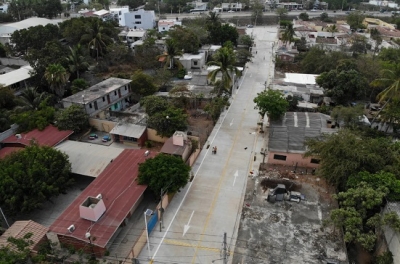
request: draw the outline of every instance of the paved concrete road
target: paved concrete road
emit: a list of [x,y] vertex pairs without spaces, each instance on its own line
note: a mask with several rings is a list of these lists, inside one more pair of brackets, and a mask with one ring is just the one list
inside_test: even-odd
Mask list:
[[[221,259],[221,251],[224,231],[227,233],[230,251],[233,251],[238,228],[247,178],[254,164],[254,156],[263,146],[262,134],[258,134],[257,122],[260,118],[254,107],[253,98],[265,88],[265,83],[270,75],[270,71],[273,66],[271,54],[271,50],[277,37],[277,31],[276,27],[257,27],[249,30],[249,34],[253,34],[256,44],[252,51],[255,57],[245,70],[240,80],[240,88],[234,90],[230,109],[224,112],[215,127],[209,138],[211,148],[203,150],[192,169],[195,174],[195,179],[176,195],[164,215],[164,228],[162,232],[155,228],[150,236],[150,255],[147,248],[143,249],[139,257],[141,261],[151,258],[154,263],[210,263],[214,260]],[[212,155],[211,146],[218,146],[217,155]]]

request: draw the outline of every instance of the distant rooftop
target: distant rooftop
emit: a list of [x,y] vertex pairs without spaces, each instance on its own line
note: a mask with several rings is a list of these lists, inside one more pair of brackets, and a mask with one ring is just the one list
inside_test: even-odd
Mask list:
[[319,113],[299,112],[287,112],[284,117],[280,120],[270,122],[269,133],[269,140],[268,147],[270,151],[276,151],[294,153],[304,153],[306,149],[304,143],[307,138],[315,138],[319,137],[324,133],[333,133],[337,131],[337,129],[332,129],[327,127],[327,122],[330,118],[330,116]]
[[2,74],[0,76],[0,84],[7,87],[24,80],[31,78],[30,71],[34,70],[33,69],[31,66],[27,65],[15,70],[7,72],[8,73]]
[[62,101],[67,102],[71,102],[77,104],[85,104],[93,101],[123,86],[131,83],[131,80],[127,79],[116,78],[112,77],[105,80],[85,90],[75,94],[63,99]]
[[285,77],[284,81],[288,83],[303,84],[316,84],[316,80],[315,80],[318,75],[310,74],[289,73],[288,73],[285,73]]

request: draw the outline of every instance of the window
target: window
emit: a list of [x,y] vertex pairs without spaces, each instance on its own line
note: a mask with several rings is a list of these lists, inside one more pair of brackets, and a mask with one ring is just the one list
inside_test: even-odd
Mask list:
[[135,21],[135,24],[141,24],[141,21]]
[[123,137],[124,141],[126,141],[137,142],[137,138],[129,137],[125,136]]
[[89,108],[92,108],[92,104],[90,102],[89,104]]
[[105,102],[105,97],[102,97],[103,102]]
[[312,158],[311,161],[311,163],[318,164],[321,162],[319,161],[321,160]]
[[116,96],[117,95],[117,91],[114,91],[114,95]]
[[193,62],[195,67],[196,66],[198,65],[198,61],[195,61]]
[[283,155],[280,155],[274,154],[274,159],[277,160],[281,160],[286,161],[287,156]]
[[162,30],[165,30],[165,27],[163,27]]
[[125,91],[127,90],[127,86],[124,87]]
[[135,15],[135,19],[141,19],[141,15]]
[[120,10],[119,12],[119,16],[121,16],[122,12]]

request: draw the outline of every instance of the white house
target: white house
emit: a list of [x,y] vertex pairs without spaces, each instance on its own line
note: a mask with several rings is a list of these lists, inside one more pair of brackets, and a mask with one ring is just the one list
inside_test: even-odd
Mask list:
[[184,53],[183,55],[179,57],[179,60],[183,67],[188,71],[189,71],[192,69],[201,69],[205,64],[205,53],[194,54]]
[[158,25],[158,31],[161,32],[165,32],[170,30],[170,28],[176,25],[182,26],[182,21],[180,21],[177,19],[175,20],[159,20]]
[[374,0],[370,0],[369,3],[371,5],[373,5],[381,7],[398,8],[398,4],[392,1],[384,1]]
[[237,3],[222,3],[222,10],[225,11],[233,10],[234,11],[240,11],[243,7],[242,3],[241,3],[235,2]]
[[7,13],[8,8],[8,4],[3,4],[1,5],[0,6],[0,12],[3,13]]
[[112,16],[118,20],[120,26],[126,26],[125,15],[127,13],[129,13],[129,6],[121,6],[123,7],[111,8],[110,7],[110,12]]
[[142,29],[131,29],[127,32],[126,39],[128,43],[132,43],[135,42],[139,40],[143,40],[145,38],[146,30]]
[[125,21],[125,26],[129,27],[130,28],[152,29],[156,27],[156,18],[155,13],[152,9],[148,11],[143,9],[140,9],[134,12],[124,13]]

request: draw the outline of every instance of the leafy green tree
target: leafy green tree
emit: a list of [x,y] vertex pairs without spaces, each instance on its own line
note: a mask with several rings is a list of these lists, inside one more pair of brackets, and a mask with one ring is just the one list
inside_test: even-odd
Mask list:
[[253,101],[256,105],[256,109],[258,110],[262,119],[267,113],[268,118],[272,120],[276,120],[282,117],[287,110],[289,106],[288,102],[280,91],[269,89],[257,94]]
[[248,47],[252,47],[254,42],[254,40],[251,36],[247,35],[241,35],[238,40],[238,44],[247,46]]
[[169,103],[168,102],[165,98],[153,95],[149,95],[151,96],[147,96],[141,99],[140,103],[145,109],[146,115],[147,113],[150,117],[151,116],[159,112],[163,112],[164,111],[169,107]]
[[171,80],[173,76],[171,72],[163,68],[156,70],[155,74],[153,76],[153,80],[156,86],[157,85],[159,88],[160,89],[165,88],[169,86],[171,82]]
[[156,85],[154,84],[153,79],[151,76],[146,74],[139,70],[135,71],[132,77],[132,80],[131,85],[133,88],[133,92],[141,96],[145,96],[152,95],[158,90]]
[[363,171],[353,175],[349,176],[347,183],[347,188],[355,188],[362,182],[366,183],[374,189],[381,187],[385,187],[389,190],[387,198],[392,201],[396,201],[400,200],[400,181],[393,173],[382,171],[375,173],[371,173]]
[[302,96],[298,95],[288,95],[286,98],[286,99],[288,102],[288,107],[287,111],[296,111],[299,101],[303,101],[304,100]]
[[352,44],[350,48],[350,52],[351,50],[356,56],[359,54],[366,54],[367,52],[367,41],[366,37],[358,35],[354,35],[352,39]]
[[251,21],[255,21],[254,22],[255,25],[260,24],[263,22],[263,12],[264,6],[261,2],[257,1],[253,1],[255,2],[252,2],[252,10]]
[[179,26],[174,26],[174,28],[169,31],[168,34],[173,40],[174,44],[175,42],[176,49],[181,50],[182,50],[186,53],[197,53],[199,49],[200,43],[198,36],[192,31],[188,28]]
[[228,24],[224,24],[221,26],[220,35],[220,44],[222,45],[226,43],[226,42],[230,42],[235,46],[237,46],[237,42],[239,37],[238,31],[237,31],[236,27],[232,26]]
[[288,10],[284,8],[277,8],[275,11],[275,12],[278,16],[280,20],[281,19],[287,15],[288,14]]
[[397,68],[397,69],[394,70],[384,69],[380,72],[381,77],[375,80],[371,83],[374,86],[385,86],[387,87],[383,91],[378,94],[377,98],[380,102],[387,101],[393,98],[400,99],[400,78],[398,74],[400,70],[400,63]]
[[307,150],[305,156],[311,156],[316,157],[320,160],[318,174],[326,179],[329,183],[341,190],[345,190],[348,179],[351,175],[356,175],[361,171],[365,171],[371,173],[376,173],[383,170],[393,173],[397,175],[398,171],[397,167],[399,163],[399,153],[397,145],[387,138],[373,138],[363,135],[358,131],[354,131],[347,129],[340,129],[336,134],[328,135],[324,135],[319,138],[308,139],[306,142]]
[[376,227],[381,226],[383,220],[379,212],[379,207],[383,204],[383,199],[388,193],[388,188],[381,186],[374,188],[364,182],[360,182],[355,188],[350,188],[344,192],[339,192],[335,197],[339,202],[340,208],[331,211],[330,220],[336,227],[343,228],[344,232],[344,240],[348,243],[359,243],[365,250],[372,251],[375,245],[377,236],[374,232]]
[[379,59],[386,62],[397,63],[400,61],[400,49],[396,48],[383,48],[379,53],[378,58],[379,56]]
[[89,66],[89,63],[88,63],[83,55],[83,51],[82,47],[79,43],[77,46],[73,48],[69,47],[70,51],[70,55],[67,58],[68,63],[69,67],[69,70],[71,74],[76,73],[77,78],[79,79],[79,72],[87,70]]
[[58,112],[55,119],[57,127],[61,130],[72,130],[77,133],[80,132],[89,127],[89,117],[81,106],[77,105],[74,104],[67,108]]
[[44,91],[50,92],[49,85],[45,77],[44,77],[47,67],[52,64],[57,64],[61,65],[65,68],[68,67],[66,60],[67,54],[67,49],[57,40],[46,42],[43,48],[37,49],[30,49],[28,54],[25,58],[33,69],[33,73],[31,79],[32,85]]
[[11,36],[11,40],[14,45],[12,49],[15,53],[24,55],[28,54],[28,50],[38,50],[43,48],[47,42],[52,41],[58,41],[61,37],[58,26],[51,24],[47,24],[46,26],[42,26],[42,25],[31,27],[27,29],[18,30],[13,32]]
[[334,33],[338,32],[338,28],[337,28],[336,24],[332,25],[327,28],[327,31],[331,33],[332,35],[330,36],[334,37]]
[[41,207],[43,203],[60,194],[66,191],[72,185],[71,170],[71,165],[68,160],[68,156],[51,147],[32,144],[24,149],[13,153],[0,160],[0,203],[3,209],[12,214],[23,212],[28,212]]
[[331,114],[331,116],[338,124],[342,124],[343,123],[345,127],[350,128],[354,128],[361,124],[360,123],[361,118],[364,113],[364,106],[361,104],[354,107],[347,107],[339,106],[334,108]]
[[69,75],[69,74],[63,66],[59,64],[50,64],[46,69],[46,73],[45,71],[44,77],[49,84],[51,89],[55,94],[61,98],[62,98],[65,92],[65,86],[68,81]]
[[343,52],[337,51],[326,52],[323,48],[319,47],[311,47],[305,56],[300,62],[301,69],[304,73],[315,74],[319,74],[324,72],[328,72],[331,70],[335,69],[341,60],[350,58],[350,56]]
[[359,99],[366,96],[366,88],[368,85],[367,81],[364,77],[360,76],[359,72],[355,70],[343,70],[338,69],[325,72],[320,75],[316,79],[317,84],[325,89],[327,95],[331,97],[339,104],[345,104],[350,101]]
[[360,11],[354,11],[356,12],[352,12],[348,15],[346,20],[348,24],[349,24],[351,29],[355,29],[364,28],[366,27],[361,23],[364,21],[365,17]]
[[241,74],[239,70],[234,66],[236,62],[236,57],[232,49],[227,47],[223,47],[219,49],[213,56],[212,61],[208,62],[208,66],[217,66],[216,69],[209,72],[208,77],[212,82],[215,82],[218,75],[220,74],[222,75],[221,80],[223,86],[225,90],[230,94],[232,93],[232,77],[234,73],[236,76],[240,76]]
[[304,12],[299,14],[299,18],[304,21],[308,21],[309,19],[309,14],[308,16],[307,12]]
[[60,1],[56,0],[40,0],[35,2],[34,1],[33,9],[37,15],[37,16],[41,17],[45,17],[51,19],[57,17],[62,11],[62,6]]
[[19,125],[19,131],[23,132],[30,131],[36,128],[42,130],[54,121],[55,109],[47,104],[48,99],[41,102],[38,108],[34,110],[30,110],[18,113],[16,113],[11,116],[11,120]]
[[10,111],[7,110],[3,108],[0,108],[0,132],[7,131],[5,130],[9,129],[12,124],[10,117]]
[[396,98],[391,100],[390,100],[380,112],[379,117],[380,121],[382,122],[386,122],[387,126],[387,130],[391,127],[392,127],[394,132],[398,133],[400,126],[400,100]]
[[[224,108],[225,107],[226,107],[228,102],[227,98],[221,97],[214,97],[211,102],[207,103],[204,108],[204,110],[212,119],[214,123],[217,122]],[[218,87],[218,83],[222,83],[219,81],[216,83]]]
[[147,160],[143,163],[139,164],[139,173],[138,177],[139,181],[139,184],[146,184],[153,191],[155,195],[159,195],[162,189],[168,188],[168,191],[172,193],[177,192],[187,184],[189,179],[190,166],[186,165],[182,158],[171,155],[160,154],[155,157]]
[[182,55],[182,51],[178,49],[176,42],[172,39],[168,39],[165,41],[166,49],[166,53],[163,54],[158,56],[158,58],[165,58],[165,59],[167,63],[165,63],[165,67],[169,67],[169,69],[173,69],[174,67],[174,65],[180,65],[180,62],[174,57]]
[[16,98],[13,91],[8,87],[5,87],[0,84],[0,109],[6,109],[10,110],[16,106]]
[[89,87],[89,83],[87,83],[85,79],[78,78],[80,79],[76,79],[73,81],[72,82],[71,86],[72,94],[74,94],[84,90]]
[[22,238],[7,237],[8,245],[0,247],[0,261],[3,263],[8,263],[23,264],[27,263],[32,262],[29,246],[34,243],[29,239],[32,235],[32,233],[29,233]]
[[134,9],[146,3],[142,0],[119,0],[117,2],[119,7],[120,6],[125,6],[127,5],[131,8],[129,9]]
[[155,129],[157,131],[157,135],[164,137],[170,137],[177,131],[185,131],[187,128],[187,115],[184,110],[170,106],[165,110],[161,112],[153,113],[155,114],[149,116],[148,121],[148,126]]
[[329,17],[328,13],[324,12],[322,14],[321,12],[320,19],[321,21],[326,22],[330,22],[331,20]]

